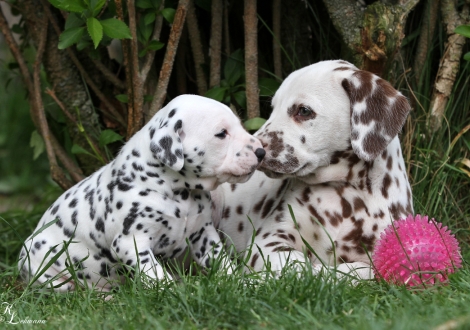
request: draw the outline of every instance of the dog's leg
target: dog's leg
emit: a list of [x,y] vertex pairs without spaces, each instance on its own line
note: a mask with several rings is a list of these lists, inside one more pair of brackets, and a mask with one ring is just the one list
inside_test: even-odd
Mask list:
[[160,264],[156,259],[149,243],[149,236],[126,236],[118,235],[113,242],[113,249],[120,263],[122,264],[123,270],[135,270],[139,269],[140,273],[147,275],[150,279],[159,280],[166,278],[168,275]]
[[[212,266],[214,262],[220,255],[223,251],[223,245],[217,232],[212,223],[206,223],[205,225],[192,233],[189,237],[190,247],[192,255],[195,261],[200,265],[207,268]],[[231,269],[228,264],[226,258],[224,258],[222,267],[229,273],[231,273]]]

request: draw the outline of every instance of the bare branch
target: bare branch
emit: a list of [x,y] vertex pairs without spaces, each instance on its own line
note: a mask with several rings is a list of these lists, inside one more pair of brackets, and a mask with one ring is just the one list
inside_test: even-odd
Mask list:
[[281,41],[281,0],[274,0],[273,3],[273,54],[274,68],[274,72],[278,79],[282,79],[282,70],[281,53],[281,49],[280,45]]
[[136,20],[135,5],[134,0],[127,0],[127,5],[129,20],[129,28],[131,32],[132,39],[130,41],[130,68],[132,84],[132,100],[130,97],[128,101],[133,103],[133,113],[128,115],[128,124],[127,137],[129,138],[134,134],[142,127],[143,117],[143,97],[144,93],[143,88],[143,83],[140,76],[139,71],[138,46]]
[[5,40],[10,50],[18,64],[21,73],[26,86],[30,94],[32,95],[34,89],[33,84],[30,73],[25,60],[23,57],[21,52],[12,34],[5,17],[1,6],[0,8],[0,28],[5,38]]
[[415,79],[416,83],[419,83],[424,64],[428,55],[429,47],[433,37],[436,24],[440,0],[427,0],[426,5],[424,11],[425,16],[421,27],[417,49],[414,60],[413,70],[415,75]]
[[[46,94],[50,95],[53,99],[58,105],[59,107],[67,117],[75,126],[79,126],[79,124],[75,117],[67,110],[63,103],[59,100],[54,91],[54,90],[47,88],[45,91]],[[92,144],[92,149],[96,151],[100,155],[104,162],[109,162],[109,161],[107,157],[98,146],[96,142],[92,137],[88,136],[86,131],[81,131],[81,133],[87,136],[87,141]]]
[[[127,139],[129,139],[133,133],[131,128],[133,127],[134,117],[134,105],[132,100],[134,99],[133,94],[132,76],[130,66],[130,58],[129,60],[130,52],[130,41],[126,39],[121,41],[123,53],[123,62],[126,79],[127,93],[128,98],[127,109],[128,126]],[[122,4],[122,0],[115,0],[116,7],[116,11],[118,19],[124,22],[124,16]]]
[[228,0],[224,0],[224,20],[223,18],[224,26],[224,37],[225,49],[224,49],[226,56],[229,56],[231,53],[230,41],[229,26],[229,11],[228,9],[229,5]]
[[430,106],[430,120],[429,124],[432,132],[436,132],[441,126],[445,112],[447,103],[451,94],[460,65],[460,61],[465,43],[465,37],[454,33],[455,27],[464,24],[468,24],[469,5],[465,4],[462,10],[462,17],[468,18],[466,20],[462,19],[459,14],[453,0],[441,0],[441,9],[444,23],[447,29],[448,40],[444,54],[440,62]]
[[54,181],[55,181],[65,190],[71,187],[73,184],[65,175],[63,171],[59,166],[57,162],[55,153],[51,141],[51,136],[44,110],[44,107],[41,95],[40,70],[46,42],[48,25],[48,20],[47,16],[44,16],[37,52],[33,70],[33,79],[34,93],[32,97],[34,101],[33,111],[34,111],[39,124],[40,132],[44,141],[51,171],[51,175]]
[[196,81],[198,89],[198,93],[201,95],[205,94],[207,90],[207,80],[203,68],[205,61],[201,39],[200,33],[197,20],[195,9],[193,2],[194,1],[190,1],[188,6],[187,19],[186,18],[188,29],[189,37],[192,49],[196,75]]
[[101,73],[102,73],[105,78],[115,86],[120,89],[125,89],[126,87],[125,83],[122,81],[111,71],[100,61],[90,56],[89,57],[90,59]]
[[[141,77],[143,83],[145,84],[148,74],[153,63],[156,51],[148,51],[145,57],[143,67],[142,65],[141,74],[140,73]],[[151,40],[160,40],[160,38],[163,22],[163,16],[159,14],[156,18]],[[164,0],[162,0],[159,10],[162,10],[164,7]]]
[[258,61],[257,38],[257,14],[256,1],[248,0],[244,0],[244,18],[245,40],[245,60],[246,82],[246,88],[247,108],[248,118],[260,117],[259,102],[258,73]]
[[222,0],[212,0],[212,5],[211,10],[212,14],[211,29],[210,44],[210,48],[209,55],[211,59],[210,66],[210,81],[209,85],[211,88],[220,84],[221,74],[221,55],[222,33],[222,28],[223,6]]
[[180,0],[176,11],[169,38],[163,64],[161,70],[156,90],[149,110],[145,117],[146,123],[162,106],[166,96],[168,84],[171,74],[175,56],[182,30],[184,26],[184,23],[188,7],[189,0]]

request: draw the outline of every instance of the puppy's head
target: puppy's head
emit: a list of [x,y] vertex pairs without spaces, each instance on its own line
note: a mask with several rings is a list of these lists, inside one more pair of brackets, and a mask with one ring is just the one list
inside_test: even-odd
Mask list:
[[247,181],[257,168],[265,153],[259,141],[244,130],[239,120],[228,107],[214,100],[194,95],[183,95],[174,99],[152,119],[153,123],[149,128],[151,134],[153,126],[155,130],[151,138],[150,149],[154,158],[160,161],[172,170],[184,176],[184,180],[192,186],[207,179],[216,179],[217,184],[225,182],[235,183]]
[[396,136],[403,125],[411,108],[405,97],[384,80],[368,72],[360,70],[348,62],[339,60],[319,62],[294,72],[285,79],[272,100],[273,111],[269,119],[255,135],[259,138],[265,147],[266,156],[260,168],[272,177],[293,176],[305,176],[314,173],[316,169],[329,165],[338,152],[351,150],[356,156],[365,161],[372,161],[385,150],[392,139]]

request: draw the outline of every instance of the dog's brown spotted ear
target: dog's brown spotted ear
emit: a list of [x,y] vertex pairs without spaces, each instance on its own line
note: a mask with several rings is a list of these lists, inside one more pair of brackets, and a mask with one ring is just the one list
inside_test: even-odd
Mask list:
[[351,142],[353,150],[360,158],[366,161],[372,161],[385,150],[390,141],[396,136],[403,126],[411,108],[406,98],[399,92],[392,87],[390,83],[371,73],[366,71],[359,70],[348,67],[345,71],[350,72],[350,75],[342,80],[342,85],[350,99],[351,119]]

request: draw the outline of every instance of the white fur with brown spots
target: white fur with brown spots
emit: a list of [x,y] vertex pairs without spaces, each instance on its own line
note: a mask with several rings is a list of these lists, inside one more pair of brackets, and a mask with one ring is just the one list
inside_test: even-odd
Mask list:
[[[263,127],[255,134],[265,146],[266,155],[259,171],[246,184],[223,184],[213,194],[213,221],[226,236],[225,241],[232,243],[239,252],[247,249],[255,232],[254,245],[248,265],[257,272],[265,268],[263,260],[269,260],[273,271],[280,271],[288,261],[305,261],[305,254],[316,270],[323,269],[319,259],[306,249],[301,237],[306,240],[323,262],[343,272],[351,272],[361,278],[370,278],[372,274],[369,257],[380,234],[390,222],[413,212],[412,197],[398,135],[411,108],[405,97],[384,80],[345,61],[323,61],[294,72],[286,78],[272,100],[273,112]],[[292,206],[298,225],[297,230],[287,206]]]

